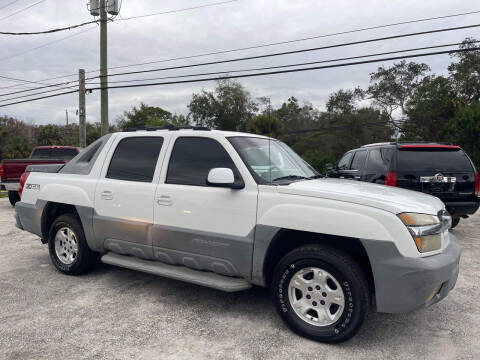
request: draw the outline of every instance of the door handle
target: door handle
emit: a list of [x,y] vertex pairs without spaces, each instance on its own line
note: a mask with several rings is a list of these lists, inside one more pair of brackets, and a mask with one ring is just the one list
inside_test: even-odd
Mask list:
[[156,201],[158,205],[169,206],[170,206],[174,203],[169,195],[159,195],[161,196],[157,197]]
[[101,199],[106,200],[112,200],[113,198],[113,192],[106,190],[108,191],[104,191],[100,194],[101,198]]

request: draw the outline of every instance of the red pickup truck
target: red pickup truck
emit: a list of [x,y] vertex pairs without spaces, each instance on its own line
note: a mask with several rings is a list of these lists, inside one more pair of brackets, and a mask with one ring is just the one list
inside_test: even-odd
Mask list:
[[20,178],[28,165],[53,164],[57,164],[66,163],[74,157],[80,152],[80,148],[69,146],[39,146],[34,148],[28,159],[4,159],[0,165],[0,187],[3,186],[8,192],[8,196],[11,204],[14,206],[16,202],[20,200],[20,196],[18,192]]

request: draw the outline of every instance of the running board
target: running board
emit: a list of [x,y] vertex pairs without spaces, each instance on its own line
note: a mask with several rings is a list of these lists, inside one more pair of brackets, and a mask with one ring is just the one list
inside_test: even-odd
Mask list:
[[101,257],[102,262],[107,264],[114,265],[151,274],[191,283],[215,289],[226,292],[232,292],[241,291],[250,288],[251,284],[245,280],[240,278],[225,276],[211,272],[195,270],[182,266],[176,266],[154,261],[145,260],[130,256],[121,255],[110,252]]

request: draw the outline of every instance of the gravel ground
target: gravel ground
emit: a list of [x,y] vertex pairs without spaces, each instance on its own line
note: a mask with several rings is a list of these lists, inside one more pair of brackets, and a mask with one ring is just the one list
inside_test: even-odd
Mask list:
[[276,314],[266,289],[255,288],[239,293],[229,294],[180,282],[106,265],[99,265],[93,273],[79,277],[63,276],[51,265],[47,249],[36,236],[19,230],[14,225],[14,211],[6,199],[0,199],[0,358],[15,359],[226,359],[480,359],[480,307],[477,301],[480,297],[479,277],[480,273],[480,214],[462,222],[454,232],[463,247],[460,275],[456,287],[445,300],[431,307],[408,314],[397,315],[370,313],[358,335],[348,342],[338,345],[326,345],[301,338],[289,331]]

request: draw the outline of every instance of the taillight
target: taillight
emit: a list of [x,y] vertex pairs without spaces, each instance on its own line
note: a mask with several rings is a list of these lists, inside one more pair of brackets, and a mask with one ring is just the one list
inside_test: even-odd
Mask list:
[[23,190],[23,189],[28,177],[30,173],[29,172],[25,172],[21,175],[20,180],[18,192],[21,197]]
[[0,182],[1,180],[1,179],[3,175],[3,167],[0,163]]
[[385,182],[384,184],[390,186],[394,186],[395,188],[397,181],[397,173],[395,172],[388,171],[386,175]]
[[474,192],[476,196],[478,196],[480,191],[480,182],[479,173],[477,172],[475,172],[475,188]]

